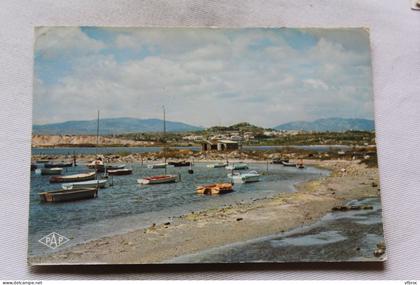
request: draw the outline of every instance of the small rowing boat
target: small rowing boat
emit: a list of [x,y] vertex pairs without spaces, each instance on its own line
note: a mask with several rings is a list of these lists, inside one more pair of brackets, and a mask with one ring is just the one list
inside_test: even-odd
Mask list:
[[39,193],[41,200],[41,201],[46,202],[52,203],[57,202],[64,202],[80,200],[85,199],[89,199],[97,197],[98,192],[98,188],[84,188],[86,189],[65,190],[61,190],[46,192]]
[[154,184],[171,183],[176,182],[177,178],[177,176],[175,175],[162,175],[160,176],[152,176],[139,179],[136,181],[140,184]]
[[287,159],[282,159],[276,158],[272,160],[272,164],[282,164],[283,162],[287,162],[286,163],[290,161]]
[[173,162],[168,162],[168,165],[171,165],[175,167],[186,167],[191,165],[191,162],[187,161],[177,161],[179,162],[171,161]]
[[51,182],[49,183],[53,183],[72,182],[85,181],[95,179],[96,173],[94,172],[91,172],[87,173],[83,173],[70,175],[60,176],[52,176],[49,181]]
[[132,174],[132,169],[128,169],[124,168],[123,169],[107,170],[107,173],[110,175],[115,176],[119,176],[128,175]]
[[217,163],[215,164],[210,164],[206,166],[209,168],[224,168],[229,165],[226,163]]
[[46,163],[44,164],[44,168],[61,168],[72,167],[73,165],[73,163],[72,162],[66,163],[68,162],[52,162],[50,163]]
[[243,163],[239,163],[235,164],[229,165],[225,167],[228,170],[244,170],[249,168],[247,164]]
[[238,173],[228,174],[228,177],[231,178],[234,183],[245,183],[258,182],[260,178],[261,175],[255,171],[251,171],[247,173]]
[[36,172],[37,174],[46,175],[61,175],[63,171],[63,168],[56,167],[54,168],[47,168],[37,169]]
[[165,168],[169,165],[166,163],[157,163],[155,164],[151,164],[147,165],[147,168],[152,169],[160,169]]
[[222,194],[228,193],[233,191],[233,187],[232,183],[217,183],[213,184],[203,185],[197,187],[195,191],[199,194],[213,195]]
[[292,163],[283,161],[282,164],[283,166],[290,167],[296,167],[296,163]]
[[96,180],[91,180],[79,182],[67,183],[61,185],[62,189],[65,190],[83,189],[86,188],[105,188],[106,186],[107,181],[108,180],[104,179]]

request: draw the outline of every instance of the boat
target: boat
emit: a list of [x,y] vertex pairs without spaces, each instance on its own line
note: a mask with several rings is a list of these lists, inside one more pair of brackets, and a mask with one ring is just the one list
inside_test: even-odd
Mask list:
[[228,177],[231,178],[234,183],[245,183],[258,182],[260,178],[260,174],[258,172],[254,171],[251,171],[247,173],[238,173],[228,174]]
[[39,174],[44,175],[61,175],[63,171],[63,168],[56,167],[54,168],[45,168],[39,169]]
[[207,167],[210,168],[224,168],[229,165],[227,164],[229,163],[218,163],[214,164],[208,164]]
[[[152,184],[173,183],[178,182],[177,178],[179,177],[176,175],[171,175],[167,174],[167,170],[168,164],[166,160],[166,149],[167,148],[163,147],[163,153],[164,161],[163,163],[159,163],[147,165],[147,167],[151,169],[160,168],[164,169],[164,175],[156,176],[145,177],[136,181],[140,184]],[[163,113],[163,138],[165,138],[166,134],[166,118],[165,114],[166,114],[164,105],[163,107],[162,105]]]
[[198,186],[195,191],[199,194],[214,195],[221,194],[225,194],[233,191],[233,184],[231,183],[213,183],[215,184],[210,184]]
[[91,180],[86,181],[69,183],[65,183],[61,185],[62,189],[67,190],[77,189],[92,188],[105,188],[106,186],[107,181],[108,180],[105,179]]
[[283,161],[282,164],[283,166],[290,167],[296,167],[296,163],[292,163]]
[[228,170],[244,170],[249,168],[247,164],[243,163],[239,163],[235,164],[229,165],[225,167]]
[[107,170],[107,172],[109,175],[116,176],[128,175],[132,174],[132,169],[128,169],[125,168],[121,169],[117,169]]
[[147,165],[147,168],[152,169],[159,169],[166,168],[168,164],[166,163],[157,163],[155,164],[151,164]]
[[183,161],[175,162],[171,161],[173,162],[168,162],[168,165],[171,165],[175,167],[186,167],[191,165],[191,162],[187,161]]
[[46,163],[44,164],[44,168],[61,168],[72,167],[73,165],[73,163],[71,162],[52,162],[50,163]]
[[86,199],[96,198],[98,194],[98,189],[96,188],[85,188],[83,189],[61,190],[52,191],[48,192],[43,192],[39,193],[41,200],[41,201],[46,202],[54,203],[55,202],[65,202]]
[[60,176],[52,176],[49,181],[51,182],[49,183],[53,183],[72,182],[85,181],[95,179],[96,173],[94,172],[91,172],[87,173],[82,173],[70,175]]
[[121,164],[123,165],[103,165],[96,168],[97,170],[97,172],[104,173],[102,172],[107,172],[111,170],[118,170],[125,169],[126,164]]
[[174,175],[162,175],[160,176],[152,176],[139,179],[136,181],[140,184],[157,184],[170,183],[177,182],[177,180],[178,176]]
[[36,164],[31,164],[31,166],[30,170],[33,171],[34,171],[38,168]]
[[90,169],[94,169],[99,173],[108,172],[108,170],[114,170],[123,169],[127,166],[125,164],[117,165],[107,165],[102,162],[102,160],[96,160],[86,165]]
[[285,163],[289,162],[289,159],[284,159],[276,158],[272,160],[272,164],[282,164],[283,162],[287,162]]

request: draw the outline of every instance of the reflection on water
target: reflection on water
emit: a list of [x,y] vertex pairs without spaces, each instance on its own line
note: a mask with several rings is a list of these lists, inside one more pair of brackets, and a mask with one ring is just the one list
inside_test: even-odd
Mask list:
[[[41,204],[38,196],[39,192],[56,190],[60,188],[60,184],[49,184],[47,176],[38,176],[32,173],[31,180],[29,234],[29,255],[37,255],[51,253],[49,249],[37,242],[41,237],[54,231],[65,236],[71,240],[64,246],[69,246],[92,239],[138,228],[149,226],[153,223],[160,223],[165,222],[172,217],[181,215],[188,212],[224,206],[235,203],[251,201],[255,199],[273,196],[281,192],[292,192],[294,183],[327,175],[327,171],[311,167],[300,169],[278,165],[270,165],[268,174],[261,177],[261,182],[234,186],[234,192],[221,196],[204,196],[195,194],[195,189],[197,185],[219,181],[229,181],[226,169],[208,169],[205,164],[195,164],[193,176],[187,173],[188,168],[168,168],[168,174],[181,174],[181,182],[177,183],[141,186],[137,184],[137,179],[146,176],[162,174],[164,169],[149,169],[138,164],[128,165],[133,168],[133,175],[113,178],[113,186],[99,191],[99,198],[74,202],[51,204]],[[85,166],[78,166],[74,168],[69,168],[66,174],[89,171]],[[262,172],[266,171],[266,164],[250,164],[250,168]]]
[[373,210],[366,210],[342,212],[333,212],[326,215],[318,222],[311,225],[298,228],[285,233],[246,242],[239,243],[208,250],[195,254],[179,257],[169,261],[176,263],[216,263],[277,262],[297,262],[306,261],[310,262],[321,261],[343,261],[380,260],[372,255],[377,244],[383,240],[383,231],[381,219],[381,207],[379,198],[371,198],[348,202],[352,205],[373,205]]

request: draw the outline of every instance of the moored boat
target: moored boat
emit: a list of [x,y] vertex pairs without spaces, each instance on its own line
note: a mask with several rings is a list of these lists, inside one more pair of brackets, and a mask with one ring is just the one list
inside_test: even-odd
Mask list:
[[237,163],[235,164],[229,165],[225,167],[228,170],[244,170],[249,168],[247,164],[243,163]]
[[140,184],[156,184],[169,183],[176,182],[176,181],[178,177],[175,175],[162,175],[160,176],[152,176],[139,179],[136,181]]
[[40,197],[43,202],[51,202],[49,203],[58,202],[64,202],[80,200],[85,199],[89,199],[97,197],[98,192],[98,188],[86,188],[82,189],[62,190],[61,190],[46,192],[39,193]]
[[96,173],[94,172],[90,172],[88,173],[82,173],[70,175],[60,176],[52,176],[49,181],[50,181],[50,183],[72,182],[85,181],[95,179]]
[[73,163],[71,162],[52,162],[50,163],[46,163],[44,164],[44,168],[61,168],[72,167],[73,165]]
[[157,163],[155,164],[151,164],[147,165],[147,168],[152,169],[160,169],[165,168],[169,165],[166,163]]
[[208,164],[207,167],[210,168],[224,168],[229,165],[227,164],[229,163],[217,163],[213,164]]
[[181,161],[175,162],[177,161],[171,161],[173,162],[168,162],[168,165],[171,165],[175,167],[186,167],[191,165],[191,162],[187,161]]
[[106,186],[107,180],[105,179],[99,179],[95,180],[90,180],[86,181],[69,183],[65,183],[61,185],[62,189],[67,190],[79,189],[90,188],[105,188]]
[[128,175],[132,174],[132,169],[128,169],[124,168],[123,169],[119,169],[107,170],[107,172],[109,175],[116,176]]
[[39,169],[40,174],[43,175],[61,175],[63,171],[63,168],[56,167],[54,168],[45,168]]
[[296,163],[292,163],[283,161],[282,164],[283,166],[290,167],[296,167]]
[[289,161],[289,159],[286,159],[274,158],[271,163],[274,164],[282,164],[284,162],[288,163]]
[[210,184],[198,186],[195,191],[199,194],[213,195],[222,194],[228,193],[233,191],[233,187],[232,183],[213,183],[215,184]]
[[228,177],[231,178],[234,183],[245,183],[258,182],[260,178],[260,174],[258,172],[254,171],[251,171],[247,173],[238,173],[228,174]]

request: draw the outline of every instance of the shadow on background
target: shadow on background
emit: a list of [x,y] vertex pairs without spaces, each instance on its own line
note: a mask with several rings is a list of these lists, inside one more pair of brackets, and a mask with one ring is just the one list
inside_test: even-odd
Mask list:
[[193,273],[216,272],[220,273],[239,272],[253,272],[257,271],[261,272],[280,271],[365,271],[381,271],[385,269],[384,262],[304,262],[300,263],[259,263],[237,264],[229,264],[219,263],[213,264],[209,263],[203,264],[158,264],[136,265],[62,265],[32,266],[30,270],[32,274],[59,274],[96,275],[108,275],[138,273],[159,273],[163,274],[180,273]]

